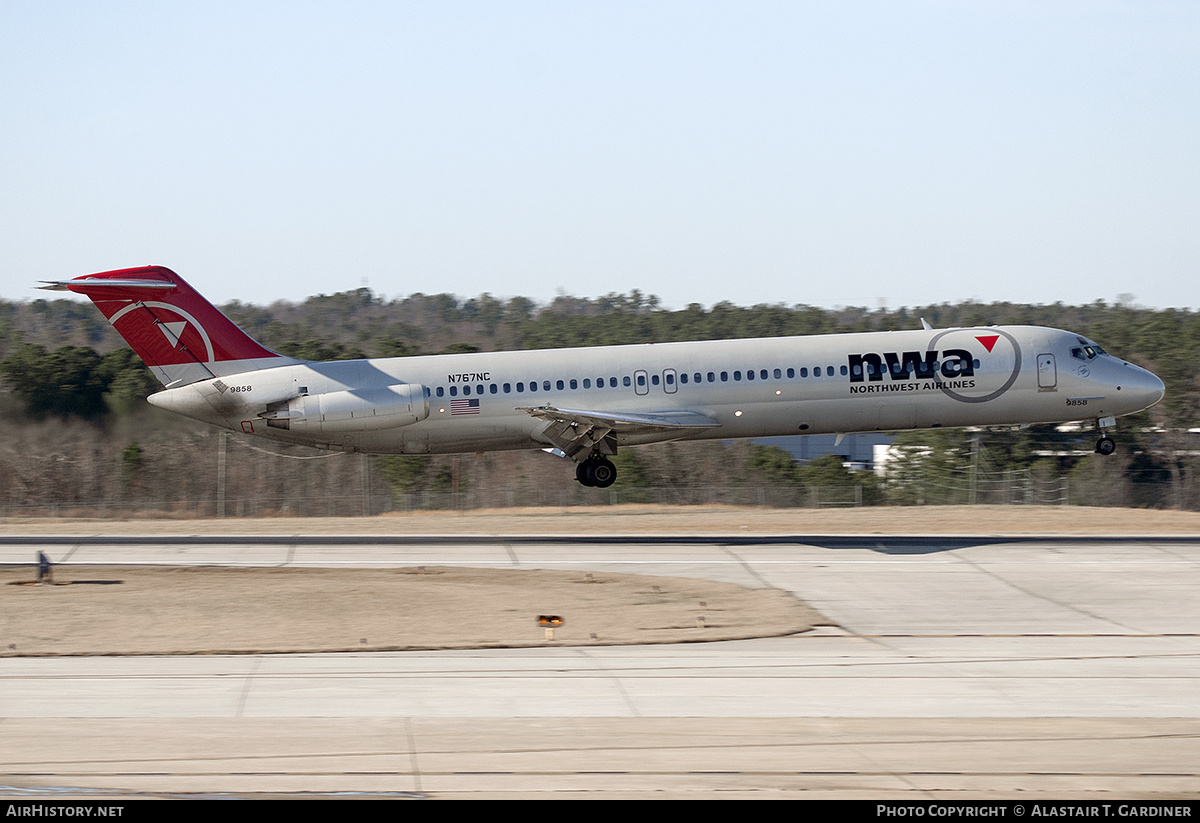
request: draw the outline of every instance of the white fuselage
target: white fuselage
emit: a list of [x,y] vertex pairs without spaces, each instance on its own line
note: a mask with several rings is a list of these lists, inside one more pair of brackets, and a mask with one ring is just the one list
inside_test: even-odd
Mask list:
[[1062,422],[1115,417],[1145,409],[1163,397],[1163,383],[1152,373],[1111,356],[1074,333],[1039,327],[1018,326],[927,330],[444,355],[351,361],[309,362],[249,371],[166,390],[150,397],[156,405],[238,431],[317,447],[376,453],[440,453],[553,447],[548,421],[529,410],[546,407],[590,414],[661,415],[686,412],[718,424],[673,430],[615,426],[613,437],[622,445],[678,439],[715,439],[884,430]]

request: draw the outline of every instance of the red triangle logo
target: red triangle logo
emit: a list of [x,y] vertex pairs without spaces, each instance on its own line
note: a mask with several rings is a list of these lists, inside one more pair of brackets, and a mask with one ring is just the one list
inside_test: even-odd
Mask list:
[[976,338],[986,349],[990,354],[999,338],[999,335],[988,335],[986,336],[977,336]]

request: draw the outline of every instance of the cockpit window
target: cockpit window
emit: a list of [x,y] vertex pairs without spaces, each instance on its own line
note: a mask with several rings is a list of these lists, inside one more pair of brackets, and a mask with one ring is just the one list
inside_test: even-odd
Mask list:
[[1072,349],[1072,355],[1080,359],[1092,359],[1098,355],[1106,355],[1107,353],[1103,348],[1093,342],[1082,337],[1076,337],[1081,348]]

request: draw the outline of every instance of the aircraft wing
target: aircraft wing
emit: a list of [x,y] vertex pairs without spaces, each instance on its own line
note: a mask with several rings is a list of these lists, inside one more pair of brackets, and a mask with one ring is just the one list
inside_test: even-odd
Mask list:
[[[657,412],[623,412],[565,409],[549,406],[517,407],[536,418],[548,421],[542,435],[570,458],[583,451],[589,452],[618,433],[629,434],[682,433],[686,430],[713,428],[720,427],[719,422],[700,413],[686,410]],[[615,438],[609,448],[601,447],[603,453],[615,453]]]

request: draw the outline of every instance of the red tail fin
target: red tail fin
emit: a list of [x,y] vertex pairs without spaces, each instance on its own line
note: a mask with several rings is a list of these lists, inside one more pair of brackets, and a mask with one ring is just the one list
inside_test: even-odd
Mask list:
[[297,362],[266,349],[253,340],[176,274],[167,268],[152,266],[104,272],[52,283],[44,288],[70,291],[88,296],[138,355],[165,385],[179,385],[209,378]]

